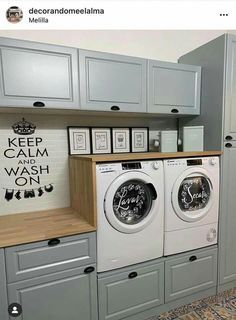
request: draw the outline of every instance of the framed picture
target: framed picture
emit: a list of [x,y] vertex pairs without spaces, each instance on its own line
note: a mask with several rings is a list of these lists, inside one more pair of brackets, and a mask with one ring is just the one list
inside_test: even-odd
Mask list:
[[149,147],[148,138],[149,133],[148,128],[131,128],[131,139],[132,141],[131,146],[132,152],[147,152]]
[[92,143],[92,153],[94,154],[98,154],[111,153],[111,129],[109,128],[93,128],[91,129]]
[[115,153],[125,153],[130,152],[130,129],[128,128],[112,128],[112,152]]
[[91,152],[90,132],[90,129],[87,127],[68,127],[68,134],[69,154],[72,155],[77,155],[90,154]]

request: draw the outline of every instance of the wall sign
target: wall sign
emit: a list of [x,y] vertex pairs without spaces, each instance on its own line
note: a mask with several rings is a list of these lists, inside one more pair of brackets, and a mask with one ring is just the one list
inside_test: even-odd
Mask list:
[[49,157],[49,152],[42,137],[36,133],[36,125],[23,119],[12,125],[13,134],[6,139],[3,154],[4,158],[9,160],[3,170],[5,176],[9,178],[10,184],[2,188],[5,190],[5,199],[6,201],[26,199],[31,199],[37,197],[41,197],[44,193],[53,192],[53,183],[46,185],[42,185],[42,175],[50,175],[50,168],[49,164],[42,163],[41,160]]

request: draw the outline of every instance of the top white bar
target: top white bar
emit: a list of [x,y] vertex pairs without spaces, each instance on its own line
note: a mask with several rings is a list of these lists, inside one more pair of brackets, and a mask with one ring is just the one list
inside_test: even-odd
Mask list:
[[[236,1],[191,0],[181,1],[176,0],[172,1],[168,0],[157,1],[153,0],[123,0],[119,1],[113,0],[97,1],[57,1],[53,0],[49,1],[44,0],[36,1],[31,1],[27,0],[21,1],[7,1],[1,0],[0,5],[0,29],[5,30],[82,30],[102,30],[106,29],[113,30],[117,29],[122,30],[153,30],[157,29],[170,30],[184,30],[188,29],[195,30],[203,30],[207,29],[222,30],[231,30],[236,29]],[[19,7],[23,12],[23,17],[21,21],[17,23],[9,22],[6,17],[7,10],[13,6]]]

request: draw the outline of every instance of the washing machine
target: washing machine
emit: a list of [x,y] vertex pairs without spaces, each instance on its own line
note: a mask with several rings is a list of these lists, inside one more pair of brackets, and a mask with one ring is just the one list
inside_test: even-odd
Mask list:
[[162,161],[139,161],[137,162],[105,163],[96,165],[97,205],[97,268],[98,272],[110,270],[157,258],[163,256],[164,213],[164,178],[163,165]]
[[189,158],[164,160],[165,192],[164,247],[164,254],[165,256],[211,245],[217,243],[218,229],[219,193],[219,157],[204,157],[202,158]]

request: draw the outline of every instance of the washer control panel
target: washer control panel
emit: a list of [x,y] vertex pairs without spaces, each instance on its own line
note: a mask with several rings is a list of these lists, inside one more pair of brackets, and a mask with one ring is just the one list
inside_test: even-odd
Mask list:
[[204,166],[208,165],[213,166],[217,164],[218,162],[218,157],[205,157],[203,158],[191,158],[185,159],[187,158],[179,159],[174,159],[166,160],[166,164],[167,166],[176,167],[184,166],[188,167],[195,166]]

